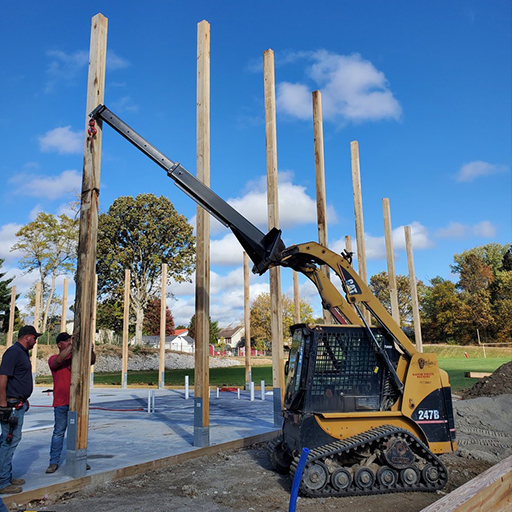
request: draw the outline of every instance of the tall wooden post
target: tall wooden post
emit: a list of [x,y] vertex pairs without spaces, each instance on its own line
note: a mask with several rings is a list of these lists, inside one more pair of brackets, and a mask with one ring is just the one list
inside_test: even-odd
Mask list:
[[301,319],[300,310],[300,300],[299,287],[298,274],[294,269],[293,274],[293,284],[294,306],[294,320],[296,324],[300,323]]
[[166,331],[166,318],[167,306],[166,302],[167,294],[167,279],[168,265],[165,263],[162,264],[161,285],[161,299],[160,322],[160,330],[159,365],[159,389],[165,389],[165,353]]
[[[328,234],[326,216],[326,202],[325,179],[324,147],[323,140],[323,118],[322,109],[321,92],[317,90],[312,93],[313,105],[314,144],[315,162],[316,190],[317,218],[319,243],[328,249]],[[324,309],[323,312],[324,323],[331,324],[332,320],[330,313]],[[328,278],[329,276],[329,267],[322,264],[321,269]]]
[[384,226],[388,273],[390,298],[391,303],[392,317],[399,326],[400,324],[400,320],[398,300],[397,284],[394,261],[391,218],[390,213],[390,206],[388,197],[382,200],[383,208]]
[[[203,447],[210,445],[209,416],[209,351],[210,329],[210,306],[209,302],[210,282],[210,250],[209,243],[210,221],[209,214],[199,205],[197,209],[196,242],[196,302],[195,311],[196,329],[194,419],[194,446]],[[206,185],[210,186],[210,24],[204,20],[198,24],[197,43],[197,178]]]
[[243,256],[244,286],[244,323],[245,345],[245,382],[246,390],[250,390],[250,384],[252,379],[251,356],[251,333],[250,326],[251,328],[250,319],[250,285],[249,262],[248,254],[244,251]]
[[422,352],[422,338],[417,289],[415,274],[413,254],[411,229],[409,225],[404,227],[405,234],[406,250],[407,254],[410,285],[411,295],[412,301],[413,317],[416,349],[420,352]]
[[130,302],[130,270],[125,268],[124,302],[123,319],[122,348],[122,366],[121,387],[125,390],[127,387],[127,379],[128,357],[129,320]]
[[[41,283],[37,281],[35,292],[35,299],[34,322],[35,331],[39,331],[40,311],[41,305]],[[32,372],[33,380],[35,381],[36,374],[37,370],[37,347],[38,349],[37,342],[32,349],[31,360]]]
[[102,133],[102,122],[96,121],[92,135],[89,140],[88,132],[89,126],[89,113],[99,104],[104,103],[104,92],[107,30],[108,20],[101,14],[92,17],[86,111],[83,171],[81,198],[76,290],[74,314],[74,334],[71,383],[70,390],[70,411],[68,415],[68,425],[66,467],[71,477],[84,477],[86,468],[89,406],[89,383],[91,352],[91,327],[96,259],[96,243],[97,239]]
[[[264,86],[265,108],[267,184],[268,229],[279,228],[278,197],[277,152],[275,93],[274,52],[270,48],[264,52]],[[274,420],[274,426],[281,426],[282,422],[281,412],[284,399],[284,363],[283,346],[280,268],[275,266],[269,270],[270,277],[271,323],[273,374]]]
[[[92,315],[91,338],[91,346],[94,347],[95,345],[96,333],[97,311],[97,301],[98,281],[97,274],[95,274],[94,279],[94,287],[93,304]],[[90,372],[91,373],[90,378],[90,385],[92,389],[94,385],[94,365],[91,365]],[[65,280],[66,291],[67,293],[67,280]]]
[[[362,204],[362,195],[360,173],[359,148],[357,140],[350,143],[351,151],[352,179],[353,185],[354,212],[355,216],[356,241],[357,247],[358,271],[360,277],[366,285],[368,281],[366,263],[366,255],[364,233],[363,211]],[[369,312],[364,309],[365,319],[369,323],[370,319]]]
[[352,252],[352,244],[351,237],[348,235],[346,235],[345,238],[345,249],[347,253],[351,254]]
[[14,326],[15,315],[16,291],[16,286],[12,286],[11,291],[10,311],[9,316],[9,321],[7,337],[6,342],[6,348],[9,348],[12,344],[13,340]]
[[66,330],[67,310],[68,288],[68,279],[66,278],[64,279],[63,288],[62,308],[61,319],[60,332],[65,332]]

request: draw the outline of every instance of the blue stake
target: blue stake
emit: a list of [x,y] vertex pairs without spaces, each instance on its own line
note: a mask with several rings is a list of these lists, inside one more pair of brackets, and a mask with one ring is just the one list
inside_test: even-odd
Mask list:
[[298,497],[298,493],[303,471],[310,451],[308,448],[303,448],[301,456],[298,463],[292,486],[289,508],[289,512],[295,512],[296,508],[296,502]]

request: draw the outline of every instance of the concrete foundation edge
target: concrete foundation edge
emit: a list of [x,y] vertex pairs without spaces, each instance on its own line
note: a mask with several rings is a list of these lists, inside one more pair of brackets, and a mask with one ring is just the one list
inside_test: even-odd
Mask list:
[[207,455],[213,455],[223,451],[246,447],[259,442],[264,442],[274,438],[280,431],[277,430],[202,448],[192,448],[190,451],[155,460],[101,473],[91,475],[36,489],[28,490],[22,493],[2,496],[5,505],[9,507],[14,503],[18,506],[25,505],[34,500],[43,500],[45,496],[58,496],[66,492],[75,492],[90,486],[95,486],[126,477],[184,462]]

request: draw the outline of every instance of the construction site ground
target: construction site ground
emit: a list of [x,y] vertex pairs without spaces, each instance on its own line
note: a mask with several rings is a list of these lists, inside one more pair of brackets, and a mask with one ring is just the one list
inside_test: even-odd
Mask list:
[[[225,512],[246,511],[274,512],[288,510],[291,485],[289,478],[275,473],[270,466],[263,441],[240,449],[221,451],[125,478],[108,481],[113,469],[131,467],[177,454],[201,453],[193,446],[193,398],[185,399],[183,390],[155,390],[155,413],[147,413],[148,389],[92,389],[88,451],[88,461],[92,467],[88,475],[96,475],[95,483],[76,490],[56,492],[54,484],[72,482],[63,465],[54,475],[46,475],[52,420],[51,396],[38,387],[32,399],[33,407],[26,417],[23,437],[14,457],[14,477],[25,477],[24,495],[28,496],[31,490],[49,490],[39,493],[43,499],[27,503],[23,495],[3,497],[11,510],[18,510],[21,503],[28,510],[119,511],[185,510]],[[454,399],[455,418],[459,445],[459,452],[441,456],[449,471],[450,479],[446,488],[436,493],[402,493],[366,497],[315,499],[298,498],[297,511],[311,512],[349,509],[353,512],[378,510],[408,512],[419,511],[512,454],[512,362],[498,370],[495,384],[491,376],[486,385],[492,396],[486,396],[485,386],[480,386],[480,395],[466,400]],[[210,404],[210,436],[212,445],[259,435],[274,433],[272,396],[268,393],[262,401],[258,391],[252,403],[247,392],[243,391],[239,400],[234,392],[220,392],[220,399],[212,389]]]

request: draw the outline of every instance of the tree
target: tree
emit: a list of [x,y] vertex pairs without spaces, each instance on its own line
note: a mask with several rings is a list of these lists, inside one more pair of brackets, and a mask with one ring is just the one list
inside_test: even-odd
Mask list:
[[78,220],[70,218],[63,214],[56,217],[54,215],[43,212],[38,212],[36,219],[19,230],[16,234],[18,240],[13,246],[11,251],[18,250],[23,254],[18,266],[24,270],[26,274],[35,271],[39,273],[39,280],[41,284],[43,300],[41,304],[43,313],[41,328],[42,332],[46,331],[46,326],[56,286],[56,278],[60,275],[70,274],[74,272],[76,266],[78,233]]
[[195,241],[192,227],[184,216],[179,214],[169,200],[163,196],[157,197],[152,194],[141,194],[136,197],[121,197],[115,200],[107,212],[99,216],[97,256],[98,291],[101,301],[123,301],[125,268],[130,270],[130,305],[135,317],[136,326],[135,331],[136,343],[140,344],[142,340],[144,313],[160,282],[162,264],[167,263],[169,267],[168,278],[180,282],[189,280],[194,267],[195,249]]
[[[144,315],[143,334],[147,335],[156,336],[160,336],[161,299],[153,297],[150,301]],[[166,306],[166,314],[165,335],[170,336],[175,333],[174,320],[173,316],[168,306]]]
[[[210,329],[209,343],[213,345],[217,345],[220,329],[218,325],[218,321],[212,322],[211,317],[209,317]],[[189,336],[195,340],[196,338],[196,326],[195,313],[191,318],[190,322],[188,326]]]
[[[412,325],[412,301],[410,289],[410,281],[408,276],[398,275],[396,277],[399,313],[400,317],[400,324],[405,327]],[[372,292],[391,315],[391,303],[389,287],[389,278],[387,272],[383,271],[372,276],[370,280],[369,286]],[[419,280],[417,284],[418,294],[421,295],[423,283]]]
[[[261,347],[264,342],[267,350],[271,350],[271,302],[269,293],[262,293],[255,297],[251,305],[250,315],[251,329],[251,336],[255,339],[258,346]],[[284,293],[282,296],[282,319],[283,341],[290,342],[290,328],[295,322],[295,310],[294,301]],[[313,311],[309,303],[302,298],[300,301],[300,312],[301,322],[306,323],[314,323]]]
[[[5,273],[0,272],[0,332],[7,332],[9,326],[10,310],[11,296],[12,290],[10,284],[14,278],[3,279]],[[15,331],[21,322],[18,308],[16,306],[15,311]],[[4,259],[0,259],[0,270],[5,260]],[[18,298],[19,294],[15,297]]]

